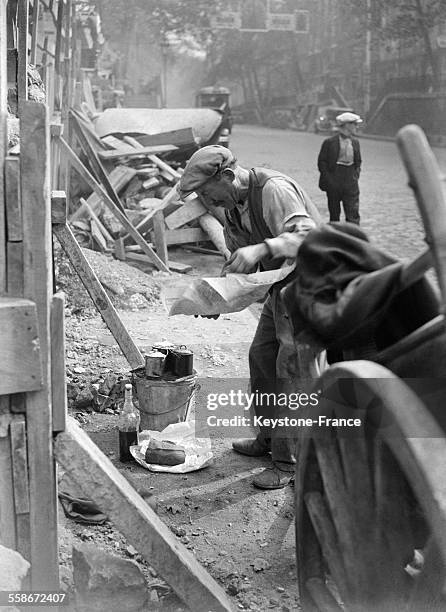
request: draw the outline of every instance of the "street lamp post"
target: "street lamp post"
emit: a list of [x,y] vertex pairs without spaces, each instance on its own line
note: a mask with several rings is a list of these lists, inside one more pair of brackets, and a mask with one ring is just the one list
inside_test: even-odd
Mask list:
[[169,47],[169,42],[164,36],[160,43],[161,50],[162,66],[162,107],[167,107],[167,62]]

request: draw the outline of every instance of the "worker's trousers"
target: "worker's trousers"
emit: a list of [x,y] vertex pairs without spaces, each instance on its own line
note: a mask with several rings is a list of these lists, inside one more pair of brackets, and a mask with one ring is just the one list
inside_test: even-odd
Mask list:
[[327,200],[330,217],[330,222],[336,221],[340,221],[341,207],[341,201],[344,209],[345,217],[346,222],[354,223],[359,225],[360,221],[359,206],[359,189],[356,170],[353,166],[346,166],[338,165],[334,173],[331,178],[330,186],[327,190]]
[[[262,423],[266,418],[282,419],[286,417],[295,418],[300,416],[295,400],[295,393],[311,393],[310,382],[320,375],[317,351],[305,345],[298,344],[293,337],[292,328],[278,289],[273,289],[264,306],[249,353],[249,359],[251,391],[254,395],[253,407],[255,414]],[[290,471],[294,470],[296,444],[298,431],[292,428],[278,425],[274,426],[261,426],[257,438],[259,442],[271,451],[273,463],[282,470]],[[293,401],[285,403],[285,396],[290,397]]]

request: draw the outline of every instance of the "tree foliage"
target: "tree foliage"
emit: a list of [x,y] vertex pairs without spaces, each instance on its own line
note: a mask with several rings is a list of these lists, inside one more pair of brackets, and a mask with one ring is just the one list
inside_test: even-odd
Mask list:
[[432,40],[432,28],[446,19],[446,0],[394,0],[390,2],[386,0],[340,0],[340,5],[345,11],[350,11],[358,17],[363,29],[370,28],[376,39],[386,43],[397,40],[412,43],[422,43],[432,74],[434,87],[439,86],[439,73]]
[[130,45],[136,22],[139,31],[144,27],[145,36],[158,43],[165,37],[173,36],[199,45],[207,53],[209,69],[208,82],[213,85],[217,80],[228,78],[239,82],[245,93],[245,99],[253,102],[260,120],[264,118],[272,97],[274,86],[280,78],[285,83],[295,82],[300,73],[298,69],[298,58],[293,34],[288,32],[281,33],[273,32],[257,34],[224,30],[211,30],[211,17],[225,8],[227,4],[225,0],[99,0],[97,4],[102,16],[104,35],[109,38],[117,40],[128,39]]

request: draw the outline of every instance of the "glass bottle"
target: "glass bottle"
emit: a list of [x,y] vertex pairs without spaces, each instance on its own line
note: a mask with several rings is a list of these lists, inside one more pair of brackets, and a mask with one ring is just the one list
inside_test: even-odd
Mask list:
[[130,446],[138,444],[138,435],[140,419],[140,415],[132,400],[132,384],[125,384],[125,399],[122,410],[119,416],[118,422],[119,438],[119,457],[121,462],[125,462],[133,460],[133,458],[130,452]]

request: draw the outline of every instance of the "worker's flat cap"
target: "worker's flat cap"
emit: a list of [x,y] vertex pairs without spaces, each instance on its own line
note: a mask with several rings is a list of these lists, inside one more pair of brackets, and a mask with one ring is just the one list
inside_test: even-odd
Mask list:
[[360,116],[354,113],[350,112],[344,112],[336,117],[336,122],[340,125],[347,123],[355,123],[359,124],[363,121]]
[[185,197],[203,185],[211,178],[226,168],[230,167],[237,160],[229,149],[220,145],[210,145],[202,148],[195,152],[189,160],[179,182],[178,190],[181,197]]

